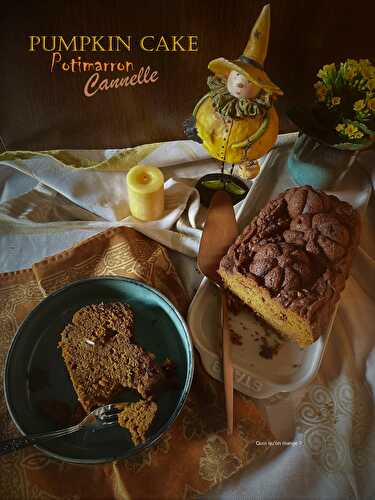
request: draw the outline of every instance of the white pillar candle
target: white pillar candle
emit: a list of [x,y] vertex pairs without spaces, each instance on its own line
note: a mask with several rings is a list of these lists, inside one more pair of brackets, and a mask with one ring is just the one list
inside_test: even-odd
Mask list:
[[131,168],[127,175],[127,183],[129,207],[132,215],[138,219],[145,221],[160,219],[164,211],[164,177],[160,169],[152,166],[142,165],[138,165]]

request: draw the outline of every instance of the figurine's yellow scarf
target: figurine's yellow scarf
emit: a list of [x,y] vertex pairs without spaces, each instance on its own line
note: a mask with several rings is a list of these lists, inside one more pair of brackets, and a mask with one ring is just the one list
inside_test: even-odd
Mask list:
[[246,97],[237,98],[229,93],[226,85],[226,81],[215,76],[209,76],[207,82],[214,109],[223,116],[235,119],[241,119],[247,117],[254,117],[259,114],[264,115],[268,109],[272,106],[271,94],[267,93],[263,90],[254,98],[250,99]]

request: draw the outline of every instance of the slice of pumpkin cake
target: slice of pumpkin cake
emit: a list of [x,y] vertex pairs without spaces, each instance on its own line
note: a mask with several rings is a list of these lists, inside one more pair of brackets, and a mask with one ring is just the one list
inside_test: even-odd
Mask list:
[[129,305],[118,302],[87,305],[75,313],[71,322],[62,330],[60,345],[62,352],[63,358],[79,400],[86,412],[91,412],[94,408],[111,402],[116,393],[124,389],[135,389],[142,397],[146,398],[152,394],[153,389],[160,379],[161,371],[152,354],[146,352],[141,346],[136,343],[133,332],[134,328],[134,314]]
[[219,272],[227,288],[238,297],[278,332],[303,347],[313,343],[319,336],[327,331],[339,297],[349,273],[353,256],[359,241],[360,223],[358,214],[349,204],[323,192],[319,192],[308,186],[288,189],[267,204],[244,230],[221,261]]
[[130,432],[132,440],[135,445],[145,442],[146,438],[146,434],[153,421],[157,411],[157,405],[154,401],[148,400],[138,400],[140,401],[125,404],[122,411],[118,415],[118,421],[119,425],[125,428]]

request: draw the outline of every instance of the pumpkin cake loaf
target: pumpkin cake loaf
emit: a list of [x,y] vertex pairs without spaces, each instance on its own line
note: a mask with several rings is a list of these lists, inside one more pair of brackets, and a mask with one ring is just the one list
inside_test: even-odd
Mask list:
[[157,411],[157,404],[150,400],[140,400],[136,402],[126,404],[123,410],[118,415],[118,421],[119,425],[125,428],[130,432],[132,440],[135,445],[145,442],[146,434],[152,423]]
[[335,309],[339,296],[345,285],[354,253],[359,241],[360,223],[358,214],[348,203],[341,201],[335,196],[316,191],[308,185],[287,190],[268,203],[244,230],[221,261],[219,272],[227,288],[238,297],[278,332],[303,347],[312,343],[322,334],[326,332]]
[[70,324],[65,327],[61,334],[61,340],[59,344],[62,350],[62,354],[72,382],[80,402],[87,413],[97,407],[111,402],[115,394],[126,388],[135,389],[142,397],[146,398],[152,394],[152,390],[159,381],[161,376],[161,371],[152,354],[148,353],[139,345],[135,341],[133,333],[134,319],[134,313],[128,305],[117,302],[88,305],[82,308],[75,313]]

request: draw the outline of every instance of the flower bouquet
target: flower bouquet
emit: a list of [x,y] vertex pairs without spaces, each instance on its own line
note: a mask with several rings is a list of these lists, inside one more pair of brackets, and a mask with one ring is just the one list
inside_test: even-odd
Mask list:
[[353,59],[349,59],[344,62],[325,65],[317,73],[318,81],[314,84],[316,99],[310,109],[294,108],[288,112],[290,116],[303,132],[321,142],[340,149],[359,150],[373,146],[375,138],[375,68],[368,59],[361,59],[357,61]]
[[298,185],[308,184],[318,189],[328,189],[338,184],[345,176],[355,162],[356,157],[361,150],[373,147],[375,138],[375,68],[368,59],[355,60],[350,59],[338,64],[333,63],[324,66],[317,72],[318,80],[314,85],[315,91],[315,100],[309,107],[294,107],[289,112],[289,116],[299,127],[301,131],[288,158],[288,171],[294,183]]

